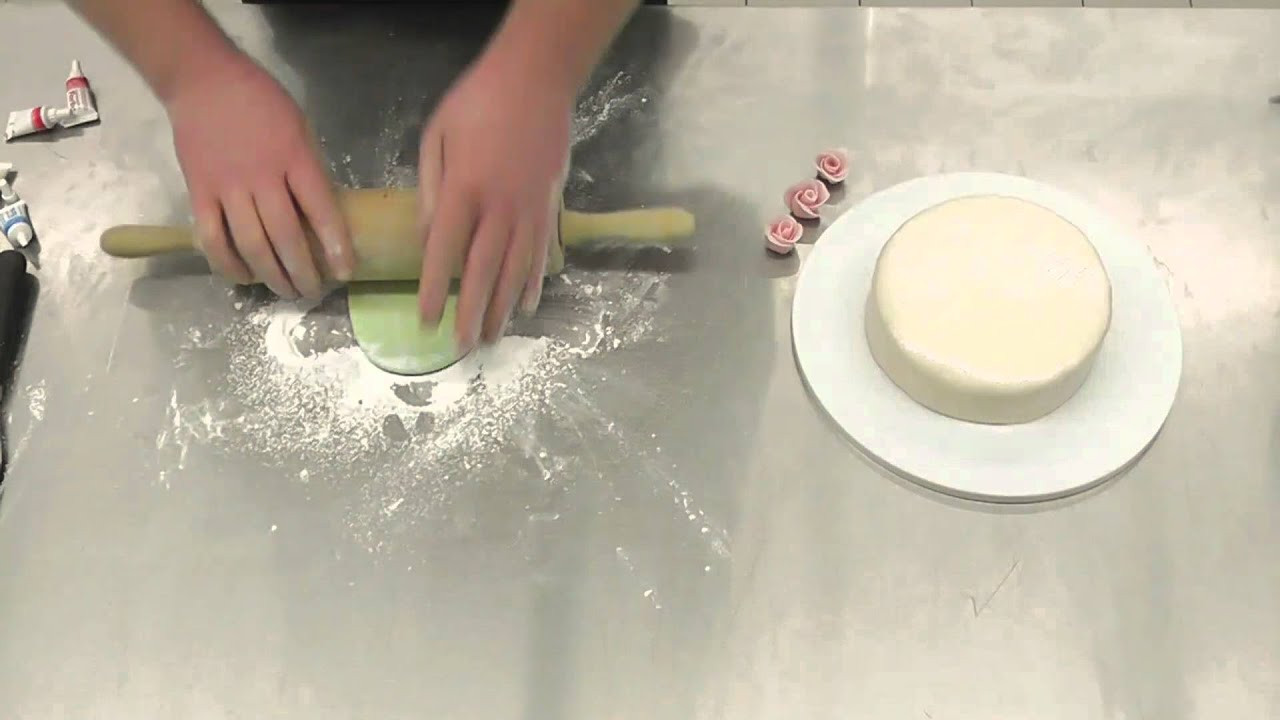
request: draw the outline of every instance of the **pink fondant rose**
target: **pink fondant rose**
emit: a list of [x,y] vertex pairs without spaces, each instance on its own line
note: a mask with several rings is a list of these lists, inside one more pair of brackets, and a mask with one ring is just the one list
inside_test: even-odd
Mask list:
[[784,196],[784,201],[790,211],[796,218],[805,219],[815,219],[819,217],[820,207],[830,200],[830,193],[825,184],[816,179],[810,179],[797,184],[788,189]]
[[838,184],[844,181],[848,175],[848,155],[847,150],[841,148],[821,152],[816,159],[816,166],[819,177],[831,184]]
[[767,226],[766,235],[766,245],[768,249],[779,254],[789,254],[803,235],[803,228],[799,222],[788,214],[775,220]]

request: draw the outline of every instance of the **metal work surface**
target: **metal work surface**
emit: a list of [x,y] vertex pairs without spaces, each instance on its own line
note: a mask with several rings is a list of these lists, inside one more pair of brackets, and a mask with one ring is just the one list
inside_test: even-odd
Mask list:
[[[697,212],[701,228],[691,251],[581,254],[550,287],[539,318],[515,325],[478,382],[463,373],[397,387],[359,362],[339,294],[307,312],[214,280],[190,258],[131,264],[99,256],[97,233],[119,222],[181,222],[188,212],[163,112],[130,70],[59,5],[0,4],[5,36],[4,110],[57,102],[71,56],[79,57],[99,96],[103,125],[3,146],[42,238],[39,303],[8,409],[8,472],[0,502],[0,693],[6,718],[821,718],[1259,718],[1280,716],[1280,334],[1280,245],[1276,241],[1280,115],[1266,100],[1280,89],[1280,15],[1265,12],[1024,10],[650,10],[641,13],[597,74],[579,107],[568,206],[589,209],[678,202]],[[1027,175],[1089,198],[1148,245],[1169,277],[1185,336],[1184,380],[1168,424],[1136,469],[1080,499],[1023,509],[959,503],[894,480],[855,454],[807,395],[792,358],[787,314],[801,258],[770,259],[762,251],[762,227],[821,147],[849,146],[854,170],[831,215],[875,190],[924,173],[976,169]],[[359,185],[412,183],[419,122],[483,38],[487,24],[461,11],[264,9],[220,2],[214,9],[231,35],[281,79],[309,111],[338,180]]]

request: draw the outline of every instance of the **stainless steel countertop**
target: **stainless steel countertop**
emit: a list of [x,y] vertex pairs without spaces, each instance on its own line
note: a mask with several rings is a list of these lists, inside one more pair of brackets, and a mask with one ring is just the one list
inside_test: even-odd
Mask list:
[[[262,322],[281,310],[262,293],[231,290],[192,262],[113,263],[95,253],[97,232],[119,222],[182,220],[187,211],[164,116],[138,79],[58,4],[4,3],[4,109],[57,102],[71,56],[80,57],[100,99],[103,125],[3,147],[42,236],[39,302],[8,412],[9,471],[0,505],[0,693],[6,718],[735,718],[1280,718],[1280,242],[1280,114],[1266,100],[1280,88],[1280,13],[1170,10],[655,10],[642,12],[599,72],[581,107],[570,206],[593,208],[679,200],[700,216],[691,253],[592,254],[552,287],[540,318],[514,331],[553,340],[558,364],[503,395],[480,387],[453,415],[379,418],[377,408],[351,408],[273,365]],[[891,479],[856,454],[805,393],[791,355],[787,311],[801,259],[766,259],[759,230],[820,147],[842,143],[856,159],[840,209],[872,191],[923,173],[971,169],[1021,173],[1085,195],[1134,231],[1167,270],[1184,328],[1186,371],[1164,433],[1131,473],[1080,499],[1025,509],[954,502]],[[218,2],[215,12],[231,34],[303,99],[340,180],[365,185],[411,181],[418,123],[479,41],[485,25],[461,11],[412,18],[405,9],[272,10]],[[308,327],[328,328],[332,353],[349,345],[340,295],[311,313]]]

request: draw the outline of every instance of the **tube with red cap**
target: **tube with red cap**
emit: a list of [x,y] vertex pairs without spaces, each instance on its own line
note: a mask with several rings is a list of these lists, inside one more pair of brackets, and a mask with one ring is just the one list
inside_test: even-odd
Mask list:
[[98,120],[99,116],[90,85],[82,70],[78,60],[73,60],[70,73],[66,83],[67,108],[70,112],[70,117],[60,123],[64,128],[84,124]]
[[69,76],[65,84],[67,103],[67,107],[62,108],[39,106],[9,113],[5,131],[6,141],[24,136],[51,130],[57,127],[71,127],[97,121],[99,116],[92,90],[87,79],[84,75],[78,60],[73,60]]
[[45,106],[39,106],[31,108],[10,112],[5,130],[5,140],[11,140],[18,137],[46,131],[55,128],[72,115],[66,108],[56,108]]

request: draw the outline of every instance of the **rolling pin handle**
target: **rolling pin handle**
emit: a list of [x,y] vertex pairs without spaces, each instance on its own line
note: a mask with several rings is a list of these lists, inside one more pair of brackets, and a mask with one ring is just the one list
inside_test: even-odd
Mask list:
[[192,251],[196,245],[194,231],[187,227],[130,225],[123,225],[107,229],[101,236],[101,248],[109,255],[121,258],[140,258],[180,251]]

